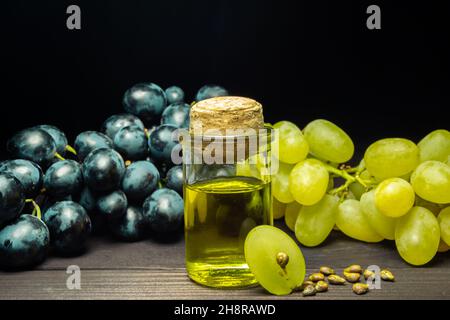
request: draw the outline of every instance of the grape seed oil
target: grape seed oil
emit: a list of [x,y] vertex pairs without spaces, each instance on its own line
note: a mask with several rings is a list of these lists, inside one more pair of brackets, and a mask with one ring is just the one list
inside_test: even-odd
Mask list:
[[270,184],[253,177],[246,177],[235,176],[231,177],[214,178],[204,181],[200,181],[184,187],[185,209],[186,266],[189,277],[196,282],[211,287],[224,288],[243,287],[255,284],[256,280],[245,261],[244,252],[244,242],[248,233],[253,227],[263,224],[273,224],[271,208],[271,189]]

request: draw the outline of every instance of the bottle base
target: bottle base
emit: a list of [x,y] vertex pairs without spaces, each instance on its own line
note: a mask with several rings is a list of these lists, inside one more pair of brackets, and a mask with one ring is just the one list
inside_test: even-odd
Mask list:
[[251,272],[247,264],[225,264],[221,265],[197,262],[186,262],[188,277],[195,282],[204,286],[215,288],[230,289],[244,288],[256,285],[257,282],[254,276]]

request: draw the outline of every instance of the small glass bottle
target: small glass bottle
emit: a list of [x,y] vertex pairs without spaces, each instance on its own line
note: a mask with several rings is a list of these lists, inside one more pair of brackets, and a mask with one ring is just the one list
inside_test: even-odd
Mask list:
[[271,128],[264,127],[241,132],[224,133],[224,129],[213,135],[204,133],[198,134],[191,132],[182,139],[183,153],[185,217],[186,265],[188,276],[196,282],[206,286],[220,288],[246,287],[257,283],[245,261],[244,250],[244,242],[247,234],[253,227],[263,224],[273,225],[271,185],[271,148],[273,137]]

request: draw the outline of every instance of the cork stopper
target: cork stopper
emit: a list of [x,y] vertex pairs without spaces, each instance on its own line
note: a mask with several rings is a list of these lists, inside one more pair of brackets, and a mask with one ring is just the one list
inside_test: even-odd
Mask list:
[[246,129],[251,128],[256,130],[264,128],[264,123],[262,105],[253,99],[243,97],[229,96],[221,96],[200,101],[191,108],[190,117],[190,132],[200,134],[208,130],[216,130],[225,135],[225,130],[230,129]]

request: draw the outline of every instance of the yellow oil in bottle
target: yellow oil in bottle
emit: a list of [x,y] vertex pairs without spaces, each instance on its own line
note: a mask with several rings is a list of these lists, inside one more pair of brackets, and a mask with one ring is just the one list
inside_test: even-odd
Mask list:
[[265,183],[258,179],[251,177],[241,177],[237,176],[228,178],[216,178],[206,181],[199,182],[186,186],[184,190],[185,200],[185,230],[186,252],[186,266],[189,277],[196,282],[211,287],[224,288],[243,287],[255,284],[256,280],[246,264],[244,254],[244,242],[247,234],[253,227],[263,224],[273,224],[271,208],[271,194],[270,183]]

